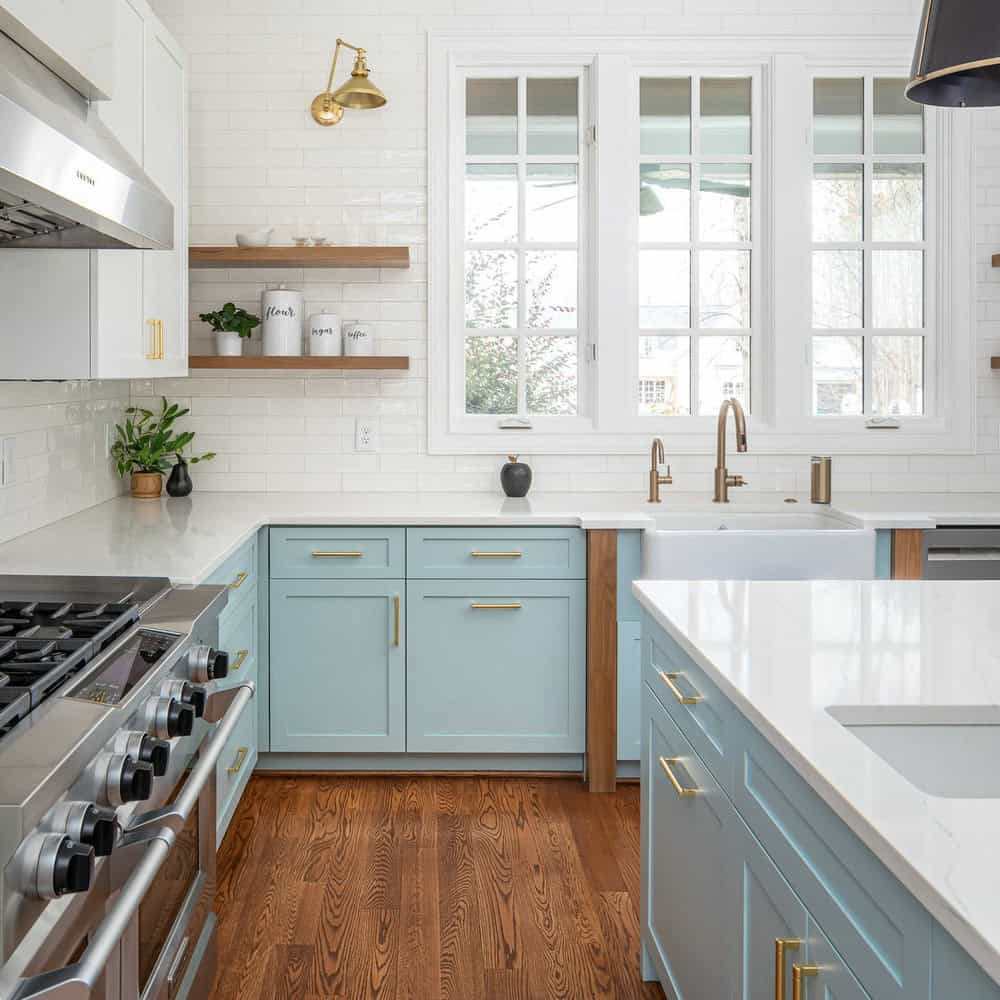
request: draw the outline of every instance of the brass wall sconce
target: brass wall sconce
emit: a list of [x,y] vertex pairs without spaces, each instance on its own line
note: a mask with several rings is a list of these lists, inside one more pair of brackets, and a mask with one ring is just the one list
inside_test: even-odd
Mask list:
[[[326,89],[314,98],[311,105],[312,118],[321,126],[333,126],[342,119],[345,108],[364,110],[382,107],[387,100],[383,92],[370,81],[365,49],[352,45],[338,37]],[[350,49],[356,53],[355,61],[349,80],[336,90],[331,91],[340,50],[342,46]]]

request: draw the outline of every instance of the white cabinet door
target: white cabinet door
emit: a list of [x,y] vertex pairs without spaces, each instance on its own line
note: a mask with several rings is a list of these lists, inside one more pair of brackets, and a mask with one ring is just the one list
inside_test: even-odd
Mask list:
[[110,66],[113,34],[112,0],[0,0],[0,29],[83,95],[97,101],[114,96],[113,75]]
[[[128,378],[153,374],[154,362],[144,357],[152,351],[152,340],[144,320],[143,297],[143,251],[115,250],[93,252],[92,376],[96,378]],[[114,0],[113,100],[96,105],[96,113],[136,162],[141,165],[144,159],[143,139],[145,54],[144,10],[127,0]]]
[[174,248],[170,251],[147,251],[144,256],[143,273],[144,319],[153,336],[154,374],[161,376],[187,375],[187,242],[186,155],[187,142],[186,85],[183,56],[155,20],[146,20],[144,119],[144,166],[148,175],[174,205]]

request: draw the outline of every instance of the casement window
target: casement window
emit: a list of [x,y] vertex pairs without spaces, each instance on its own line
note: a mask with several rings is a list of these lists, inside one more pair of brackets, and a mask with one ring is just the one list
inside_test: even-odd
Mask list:
[[556,51],[542,40],[432,36],[430,48],[429,446],[432,451],[646,451],[650,434],[669,435],[672,450],[710,451],[718,406],[732,396],[744,403],[756,447],[777,450],[907,451],[970,447],[974,437],[970,300],[973,292],[969,118],[926,111],[903,97],[909,41],[823,43],[800,39],[774,52],[760,39],[745,43],[623,38],[596,52],[585,38],[562,38]]

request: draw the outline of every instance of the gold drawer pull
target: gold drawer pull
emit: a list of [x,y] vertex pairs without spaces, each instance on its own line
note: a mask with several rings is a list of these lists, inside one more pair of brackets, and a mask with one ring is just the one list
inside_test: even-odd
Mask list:
[[521,603],[488,603],[472,602],[470,608],[478,610],[516,610],[522,607]]
[[681,759],[676,757],[670,758],[659,757],[659,763],[678,796],[686,798],[696,796],[699,790],[695,787],[686,787],[682,785],[674,773],[671,764],[682,763]]
[[230,669],[232,671],[237,671],[242,667],[249,655],[249,649],[242,649],[238,651],[235,661],[231,664]]
[[394,637],[393,642],[394,647],[398,647],[400,643],[400,597],[397,593],[393,598]]
[[700,703],[704,700],[703,696],[696,692],[692,695],[685,695],[676,684],[676,681],[681,675],[677,673],[667,673],[659,670],[660,677],[679,703],[686,705],[692,705]]
[[469,554],[474,558],[522,558],[522,552],[518,551],[473,551]]
[[312,558],[360,558],[364,554],[360,551],[311,551]]
[[785,1000],[785,978],[784,974],[785,968],[786,952],[799,949],[802,941],[792,938],[776,938],[775,943],[775,1000]]
[[242,768],[248,755],[248,747],[239,747],[236,756],[234,759],[234,763],[226,769],[228,774],[237,774]]
[[792,996],[793,1000],[803,1000],[804,992],[804,986],[803,979],[807,977],[814,977],[818,975],[820,971],[819,966],[808,964],[793,964],[792,968],[793,976],[793,983]]
[[240,572],[229,586],[229,589],[234,590],[240,588],[248,577],[248,572]]

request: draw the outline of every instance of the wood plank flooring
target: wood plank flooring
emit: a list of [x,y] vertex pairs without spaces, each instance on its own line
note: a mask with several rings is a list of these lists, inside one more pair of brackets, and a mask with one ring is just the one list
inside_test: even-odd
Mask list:
[[213,996],[218,1000],[356,1000],[583,1000],[588,997],[663,1000],[659,986],[641,983],[639,968],[639,789],[625,784],[613,795],[591,795],[579,779],[423,777],[253,777],[220,851],[218,864],[219,968]]

